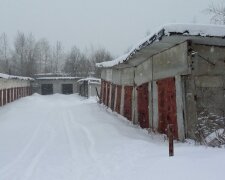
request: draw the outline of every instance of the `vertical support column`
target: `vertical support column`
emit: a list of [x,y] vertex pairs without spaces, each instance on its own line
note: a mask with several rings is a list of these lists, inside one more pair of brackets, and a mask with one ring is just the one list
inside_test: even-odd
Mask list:
[[0,88],[0,106],[4,105],[3,104],[2,99],[3,101],[2,96],[2,90]]
[[122,85],[121,96],[121,100],[120,109],[120,113],[123,117],[124,113],[124,85]]
[[158,93],[156,81],[151,82],[153,83],[153,90],[152,88],[153,93],[152,91],[153,97],[153,102],[152,104],[153,108],[152,106],[153,110],[153,127],[152,127],[154,131],[157,131],[158,127]]
[[184,120],[184,111],[183,94],[182,85],[181,76],[176,76],[175,78],[176,94],[177,114],[177,120],[178,132],[178,136],[179,140],[183,140],[185,139],[185,135]]

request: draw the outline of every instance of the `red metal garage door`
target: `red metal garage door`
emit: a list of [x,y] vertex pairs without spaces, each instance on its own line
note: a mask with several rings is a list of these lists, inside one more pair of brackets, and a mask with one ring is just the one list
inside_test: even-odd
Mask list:
[[176,105],[176,93],[175,82],[175,78],[168,78],[164,79],[157,81],[158,89],[158,111],[159,119],[158,130],[161,134],[162,133],[166,134],[166,129],[168,124],[173,124],[174,126],[174,137],[177,138],[178,138],[177,124]]
[[133,86],[125,86],[124,89],[124,116],[129,120],[133,119],[132,118],[132,96]]
[[7,99],[7,90],[5,88],[3,91],[3,104],[4,106],[7,102],[6,103]]
[[110,91],[110,82],[107,82],[107,91],[106,95],[107,93],[106,101],[107,99],[106,106],[109,107],[109,103]]
[[120,109],[121,105],[120,107],[121,101],[121,94],[122,86],[118,85],[115,87],[117,88],[117,92],[116,103],[116,107],[115,111],[120,114]]
[[103,81],[103,104],[107,105],[106,104],[106,81]]
[[111,110],[114,111],[114,107],[115,97],[115,93],[116,85],[114,84],[112,84],[111,97]]
[[137,88],[138,96],[138,120],[140,124],[141,127],[144,128],[149,128],[149,107],[148,109],[149,103],[149,96],[148,87],[148,83],[144,83],[146,84],[143,84]]

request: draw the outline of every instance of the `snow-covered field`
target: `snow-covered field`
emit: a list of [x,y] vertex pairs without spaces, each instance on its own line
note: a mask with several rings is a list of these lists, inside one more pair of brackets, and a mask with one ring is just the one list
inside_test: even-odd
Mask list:
[[159,180],[202,180],[225,179],[225,149],[213,148],[208,148],[186,143],[175,143],[175,157],[168,157],[168,145],[161,136],[155,135],[149,135],[146,131],[136,127],[121,117],[114,113],[110,113],[105,107],[96,103],[94,99],[85,99],[76,95],[63,95],[41,96],[36,94],[32,96],[24,98],[0,108],[0,180],[86,180],[90,179],[95,180],[142,180],[146,179]]

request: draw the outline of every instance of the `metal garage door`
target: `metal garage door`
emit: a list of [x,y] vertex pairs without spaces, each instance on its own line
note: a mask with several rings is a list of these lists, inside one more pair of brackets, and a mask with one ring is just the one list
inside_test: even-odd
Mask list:
[[159,117],[158,130],[161,134],[162,133],[166,134],[167,125],[169,124],[173,124],[174,126],[174,137],[177,138],[178,138],[177,124],[176,105],[176,93],[175,82],[175,78],[168,78],[160,80],[157,81],[158,91],[158,113]]
[[42,95],[48,95],[53,94],[53,84],[42,84],[41,87]]
[[133,119],[132,118],[132,96],[133,86],[125,86],[124,89],[124,116],[129,120]]
[[110,82],[107,82],[106,85],[106,92],[107,90],[106,97],[106,106],[109,107],[109,103],[110,91]]
[[149,100],[148,83],[144,83],[146,84],[143,84],[139,86],[138,86],[137,90],[138,96],[138,120],[140,124],[141,127],[144,128],[149,128]]
[[[73,84],[62,84],[62,93],[65,94],[73,94]],[[87,97],[88,92],[85,91],[85,96]],[[85,82],[84,85],[86,85]],[[85,89],[86,91],[86,88]]]
[[111,108],[114,112],[114,107],[115,97],[115,93],[116,85],[114,84],[112,84],[111,98]]
[[121,100],[121,94],[122,86],[118,85],[116,86],[117,90],[116,103],[116,107],[115,111],[120,114]]

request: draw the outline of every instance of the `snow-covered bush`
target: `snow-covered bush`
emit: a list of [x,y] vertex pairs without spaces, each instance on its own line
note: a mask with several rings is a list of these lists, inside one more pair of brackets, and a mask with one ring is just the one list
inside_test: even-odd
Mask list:
[[220,116],[213,113],[211,113],[206,110],[205,110],[200,113],[199,114],[198,121],[197,121],[195,134],[196,138],[197,141],[206,145],[216,147],[220,147],[225,144],[225,117]]

